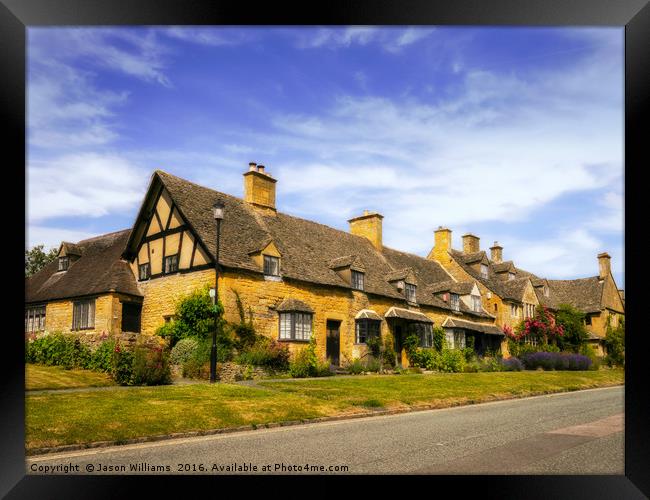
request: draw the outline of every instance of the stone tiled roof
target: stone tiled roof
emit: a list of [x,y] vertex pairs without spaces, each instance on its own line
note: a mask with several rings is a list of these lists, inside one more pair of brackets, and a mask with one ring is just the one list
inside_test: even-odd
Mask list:
[[515,272],[515,267],[512,261],[506,261],[496,264],[492,263],[491,266],[495,273],[510,272],[510,271]]
[[433,323],[433,320],[432,320],[422,313],[415,311],[410,310],[396,307],[392,307],[386,312],[385,317],[388,318],[402,318],[407,320],[420,322]]
[[603,286],[603,282],[597,276],[587,278],[571,280],[548,280],[551,295],[556,306],[565,303],[572,305],[585,313],[599,312],[601,309],[601,301]]
[[504,333],[497,326],[493,325],[477,323],[458,319],[456,318],[449,318],[445,320],[442,326],[445,327],[453,327],[466,329],[486,334],[504,336]]
[[470,294],[474,287],[474,282],[459,282],[452,280],[448,280],[443,282],[442,282],[431,285],[427,287],[427,291],[432,293],[449,292],[454,293],[460,295],[466,295]]
[[168,191],[182,215],[202,240],[208,251],[214,256],[216,244],[216,229],[212,214],[212,205],[219,200],[225,204],[225,215],[221,224],[220,263],[223,267],[262,272],[249,256],[249,251],[258,250],[272,240],[282,255],[282,277],[324,285],[350,287],[332,268],[332,264],[337,265],[355,255],[355,263],[360,263],[365,271],[364,287],[366,292],[404,301],[404,296],[388,279],[399,275],[406,277],[407,270],[412,270],[418,282],[417,300],[419,304],[449,309],[446,303],[429,293],[422,293],[425,287],[451,278],[437,262],[386,247],[380,252],[365,238],[321,224],[279,212],[271,213],[256,210],[243,200],[196,184],[161,171],[155,171],[153,183],[158,178]]
[[113,291],[135,296],[142,296],[137,286],[136,280],[127,262],[120,258],[131,230],[124,230],[77,242],[73,248],[81,253],[81,257],[70,263],[68,270],[59,272],[57,258],[37,273],[26,279],[26,290],[25,303],[31,303],[84,296],[105,293]]
[[276,307],[276,311],[293,311],[306,312],[313,313],[313,309],[309,305],[302,301],[294,298],[286,298]]
[[[524,277],[505,281],[498,277],[494,269],[494,264],[490,262],[484,251],[468,254],[467,255],[460,251],[452,249],[449,253],[464,270],[471,276],[501,297],[507,300],[522,301],[523,295],[528,278]],[[468,263],[484,260],[484,258],[488,260],[488,278],[485,278]]]

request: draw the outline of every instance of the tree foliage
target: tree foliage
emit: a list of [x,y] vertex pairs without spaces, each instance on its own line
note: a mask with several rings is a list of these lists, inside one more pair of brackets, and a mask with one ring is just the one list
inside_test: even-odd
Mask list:
[[607,354],[605,360],[609,366],[615,365],[624,366],[625,362],[625,323],[624,318],[621,318],[617,327],[613,328],[610,323],[608,317],[608,323],[606,332],[605,343]]
[[574,307],[568,304],[561,304],[558,309],[556,316],[557,324],[562,326],[564,331],[564,335],[558,338],[558,346],[565,351],[580,352],[581,347],[588,341],[588,334],[584,324],[585,315]]
[[25,276],[28,277],[36,273],[56,258],[58,253],[58,249],[52,248],[46,252],[43,244],[42,244],[25,251]]

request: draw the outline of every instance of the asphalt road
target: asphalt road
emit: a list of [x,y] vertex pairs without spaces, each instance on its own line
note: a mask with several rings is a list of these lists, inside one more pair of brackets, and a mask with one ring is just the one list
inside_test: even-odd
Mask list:
[[624,436],[623,431],[624,387],[614,387],[445,409],[259,430],[30,457],[26,464],[28,474],[52,473],[47,467],[62,466],[53,473],[65,473],[64,465],[73,473],[86,474],[91,470],[93,474],[196,474],[261,473],[336,473],[490,474],[624,474]]

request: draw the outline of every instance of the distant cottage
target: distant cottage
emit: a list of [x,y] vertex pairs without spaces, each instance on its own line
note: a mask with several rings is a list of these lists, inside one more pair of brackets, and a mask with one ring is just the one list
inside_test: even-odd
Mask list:
[[606,253],[598,255],[600,275],[576,280],[546,280],[502,260],[502,248],[495,242],[489,258],[480,248],[478,236],[463,235],[463,251],[451,249],[451,230],[442,227],[435,231],[435,244],[427,258],[385,247],[382,241],[382,215],[367,211],[349,221],[350,233],[278,212],[275,207],[276,181],[261,165],[251,163],[244,175],[244,199],[235,198],[158,170],[154,173],[133,228],[73,243],[62,242],[56,260],[26,280],[25,332],[73,331],[114,334],[129,332],[151,335],[174,315],[176,298],[206,284],[215,286],[216,229],[212,209],[217,200],[225,205],[225,216],[221,225],[219,295],[224,305],[226,319],[237,321],[236,293],[251,311],[257,332],[286,343],[292,352],[303,347],[314,334],[319,355],[337,365],[366,353],[366,340],[372,336],[393,339],[398,363],[407,364],[403,343],[408,334],[417,333],[422,347],[432,346],[432,326],[444,326],[449,346],[462,349],[471,335],[478,352],[507,349],[502,326],[515,324],[533,313],[538,303],[555,310],[560,303],[570,303],[587,314],[587,326],[593,343],[600,346],[608,318],[615,324],[624,314],[622,291],[618,291],[610,270],[610,257]]

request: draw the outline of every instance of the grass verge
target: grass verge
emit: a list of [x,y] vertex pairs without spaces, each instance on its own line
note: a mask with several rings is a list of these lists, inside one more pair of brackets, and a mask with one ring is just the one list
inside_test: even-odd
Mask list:
[[582,372],[523,372],[341,377],[300,381],[260,381],[258,387],[227,384],[199,384],[183,386],[136,387],[127,390],[110,390],[90,392],[26,394],[26,450],[99,441],[121,441],[140,437],[280,422],[365,412],[372,408],[406,408],[427,404],[442,408],[460,404],[622,384],[625,376],[621,369]]
[[58,389],[110,386],[116,384],[107,374],[86,370],[74,369],[68,370],[55,366],[49,366],[33,364],[26,364],[25,377],[26,390],[35,390]]

